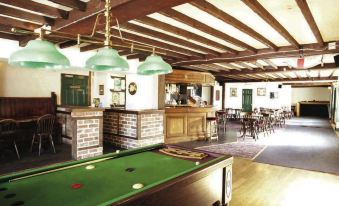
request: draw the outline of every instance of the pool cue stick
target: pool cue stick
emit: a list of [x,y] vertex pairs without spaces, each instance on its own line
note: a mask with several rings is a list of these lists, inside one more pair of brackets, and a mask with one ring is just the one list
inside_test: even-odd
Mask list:
[[50,173],[64,170],[78,167],[86,165],[100,162],[115,158],[116,157],[108,157],[106,158],[100,159],[91,161],[69,166],[46,171],[34,174],[21,177],[15,178],[8,181],[11,182],[12,182],[25,179]]

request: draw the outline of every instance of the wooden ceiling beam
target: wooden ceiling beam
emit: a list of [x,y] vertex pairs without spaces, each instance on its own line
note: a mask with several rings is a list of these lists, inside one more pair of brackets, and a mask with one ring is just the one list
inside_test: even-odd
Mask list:
[[[259,59],[271,59],[285,57],[283,58],[290,57],[299,57],[301,50],[297,50],[292,46],[284,46],[286,47],[281,47],[276,51],[269,49],[261,49],[255,54],[250,53],[252,52],[246,51],[239,51],[237,55],[227,53],[223,53],[220,57],[216,58],[208,58],[202,59],[196,58],[192,58],[189,60],[174,62],[172,61],[173,65],[182,65],[180,66],[187,65],[201,64],[218,63],[228,63],[240,61],[253,61]],[[326,54],[332,54],[339,53],[339,47],[335,48],[337,49],[329,50],[326,46],[322,46],[316,43],[317,44],[307,44],[301,45],[303,49],[302,49],[304,56],[310,56]],[[339,44],[339,41],[334,43]]]
[[59,43],[59,47],[62,49],[70,47],[77,45],[77,41],[73,40],[69,40]]
[[257,14],[273,28],[279,33],[292,45],[296,48],[300,48],[300,46],[299,44],[294,38],[268,11],[256,0],[242,0],[243,2]]
[[339,68],[336,68],[334,63],[326,63],[328,64],[324,64],[324,66],[319,65],[311,68],[300,69],[298,68],[287,69],[286,67],[281,67],[280,65],[277,69],[270,67],[265,67],[265,70],[257,69],[250,70],[232,71],[221,73],[224,74],[230,74],[234,75],[245,74],[259,74],[278,73],[283,72],[283,73],[287,72],[304,71],[311,71],[311,70],[315,71],[322,70],[326,70],[334,68],[339,69]]
[[[201,54],[190,50],[185,49],[181,47],[176,46],[153,39],[141,36],[123,31],[121,31],[122,37],[131,41],[141,43],[147,44],[155,47],[173,51],[173,52],[180,53],[184,56],[182,57],[195,56],[201,56]],[[112,31],[112,35],[113,35],[116,37],[120,37],[119,33],[117,29],[113,29]]]
[[18,41],[22,38],[21,36],[8,33],[7,33],[0,31],[0,38],[12,40]]
[[253,68],[243,62],[235,62],[236,64],[240,66],[249,70],[253,70]]
[[231,25],[243,32],[254,38],[268,47],[273,48],[271,49],[277,50],[278,47],[273,43],[269,40],[264,37],[248,26],[230,15],[226,13],[212,4],[204,0],[196,0],[191,2],[191,4],[203,11],[204,11],[225,22],[226,23]]
[[[157,12],[161,10],[166,9],[173,7],[189,2],[191,0],[168,0],[164,1],[154,0],[115,0],[111,2],[112,9],[111,11],[112,15],[118,19],[120,24],[122,24],[131,20],[140,18],[152,13]],[[103,12],[104,7],[104,3],[100,0],[90,0],[87,5],[87,9],[84,14],[78,13],[74,14],[70,13],[70,21],[57,23],[56,24],[54,29],[66,32],[77,34],[91,34],[93,29],[94,22],[98,13]],[[104,27],[103,23],[97,26],[97,30],[102,30]],[[116,22],[112,22],[113,24]]]
[[55,8],[50,6],[45,5],[37,2],[24,0],[0,0],[0,2],[5,4],[17,7],[24,9],[29,10],[40,13],[44,15],[53,16],[51,17],[67,19],[69,14],[69,12],[64,10]]
[[141,53],[135,53],[133,54],[127,55],[127,57],[125,58],[130,59],[135,59],[146,58],[146,55]]
[[333,69],[333,70],[330,75],[329,77],[333,77],[336,71],[336,69]]
[[296,0],[296,2],[302,13],[310,28],[316,39],[319,44],[324,45],[324,41],[321,34],[319,29],[316,23],[308,5],[306,0]]
[[85,11],[87,6],[88,5],[84,2],[79,0],[49,0],[57,4],[65,6],[70,8],[75,9],[82,11]]
[[[191,55],[197,55],[193,52],[191,52],[180,47],[178,47],[171,45],[158,41],[144,37],[143,37],[125,32],[122,31],[122,33],[123,39],[130,43],[140,43],[141,42],[145,44],[148,44],[149,50],[153,50],[149,47],[153,46],[156,48],[155,51],[162,51],[167,53],[165,54],[171,55],[177,58],[178,59],[186,59]],[[120,41],[121,43],[121,39],[118,30],[112,30],[111,35],[112,33],[112,39],[116,41]],[[96,37],[101,38],[103,41],[105,37],[103,34],[98,33],[97,32]]]
[[12,27],[24,29],[29,30],[33,30],[40,27],[42,25],[35,24],[28,22],[17,20],[15,19],[2,16],[0,16],[0,24],[5,25]]
[[235,45],[242,48],[246,49],[252,52],[256,52],[255,48],[239,40],[211,27],[183,14],[173,9],[167,9],[169,10],[165,10],[158,12],[161,14],[174,19],[185,24],[189,26],[216,37],[220,39]]
[[[131,31],[132,31],[149,36],[156,38],[161,39],[165,41],[170,42],[187,47],[196,50],[210,54],[214,56],[218,56],[221,54],[220,53],[208,48],[192,43],[176,37],[172,36],[153,30],[140,26],[130,23],[125,23],[121,28]],[[200,56],[204,58],[206,57],[202,52],[199,56]]]
[[[302,78],[298,79],[294,78],[279,78],[271,80],[253,79],[242,81],[238,81],[241,82],[294,82],[311,81],[333,81],[337,80],[337,77],[330,77],[332,78],[327,77],[323,77],[319,78],[318,77],[310,79],[308,78]],[[223,81],[223,77],[219,76],[216,78],[221,81]]]
[[237,51],[233,49],[204,37],[200,36],[196,34],[177,27],[171,25],[154,19],[146,16],[140,19],[136,19],[135,21],[157,28],[161,29],[162,30],[167,31],[186,38],[190,40],[193,40],[204,44],[207,45],[235,54],[237,53]]
[[272,67],[276,69],[278,69],[278,67],[275,63],[268,59],[263,59],[263,61]]
[[26,20],[27,20],[41,24],[47,24],[52,26],[54,23],[54,19],[49,17],[45,17],[40,15],[35,14],[20,10],[14,8],[1,5],[0,6],[0,10],[2,15],[4,15],[21,19]]
[[[118,38],[112,37],[111,39],[113,44],[113,48],[116,49],[128,50],[131,46],[131,42],[127,40],[124,42],[123,42]],[[168,59],[172,59],[183,58],[183,56],[179,54],[169,51],[162,49],[158,49],[155,51],[160,53],[158,55],[162,56]],[[94,50],[98,49],[103,47],[103,45],[97,44],[91,44],[86,46],[80,47],[80,51],[82,52]],[[138,47],[133,49],[134,52],[143,53],[152,54],[152,49],[150,48],[144,47],[146,48],[138,48]],[[144,50],[149,49],[146,51]]]

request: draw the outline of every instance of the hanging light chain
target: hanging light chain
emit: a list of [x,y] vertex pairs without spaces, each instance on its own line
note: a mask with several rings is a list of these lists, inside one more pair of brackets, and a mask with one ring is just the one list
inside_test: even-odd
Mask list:
[[105,27],[105,39],[104,46],[109,47],[111,46],[110,39],[111,35],[110,30],[111,32],[111,17],[110,12],[111,8],[110,4],[111,2],[110,0],[106,0],[105,9],[106,24]]

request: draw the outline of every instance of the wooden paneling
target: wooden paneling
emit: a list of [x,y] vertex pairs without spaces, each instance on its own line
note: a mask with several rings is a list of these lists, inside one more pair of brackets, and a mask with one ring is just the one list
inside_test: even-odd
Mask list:
[[187,119],[186,114],[170,114],[166,115],[166,136],[169,138],[184,136],[187,134]]
[[212,74],[208,73],[199,72],[183,70],[173,70],[173,72],[169,74],[165,75],[165,79],[166,83],[188,83],[207,84],[213,84],[214,86],[214,77]]
[[199,137],[204,136],[204,135],[206,131],[206,113],[198,113],[196,114],[187,114],[187,126],[188,124],[187,131],[187,135],[190,136],[197,136]]
[[206,134],[206,118],[209,113],[215,113],[215,109],[211,108],[193,107],[178,107],[174,108],[165,108],[166,116],[166,132],[165,143],[174,143],[179,142],[190,141],[200,139],[204,139]]
[[0,97],[0,118],[12,118],[16,119],[17,118],[37,116],[41,116],[47,114],[55,114],[56,110],[56,97],[55,93],[51,93],[51,97]]

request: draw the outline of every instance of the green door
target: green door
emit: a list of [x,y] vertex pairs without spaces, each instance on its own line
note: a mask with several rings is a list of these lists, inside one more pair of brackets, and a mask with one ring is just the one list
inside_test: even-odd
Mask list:
[[81,106],[87,106],[89,105],[88,98],[88,76],[76,75],[62,74],[61,79],[61,103],[62,105]]
[[252,89],[243,89],[242,92],[242,110],[245,112],[252,112]]

